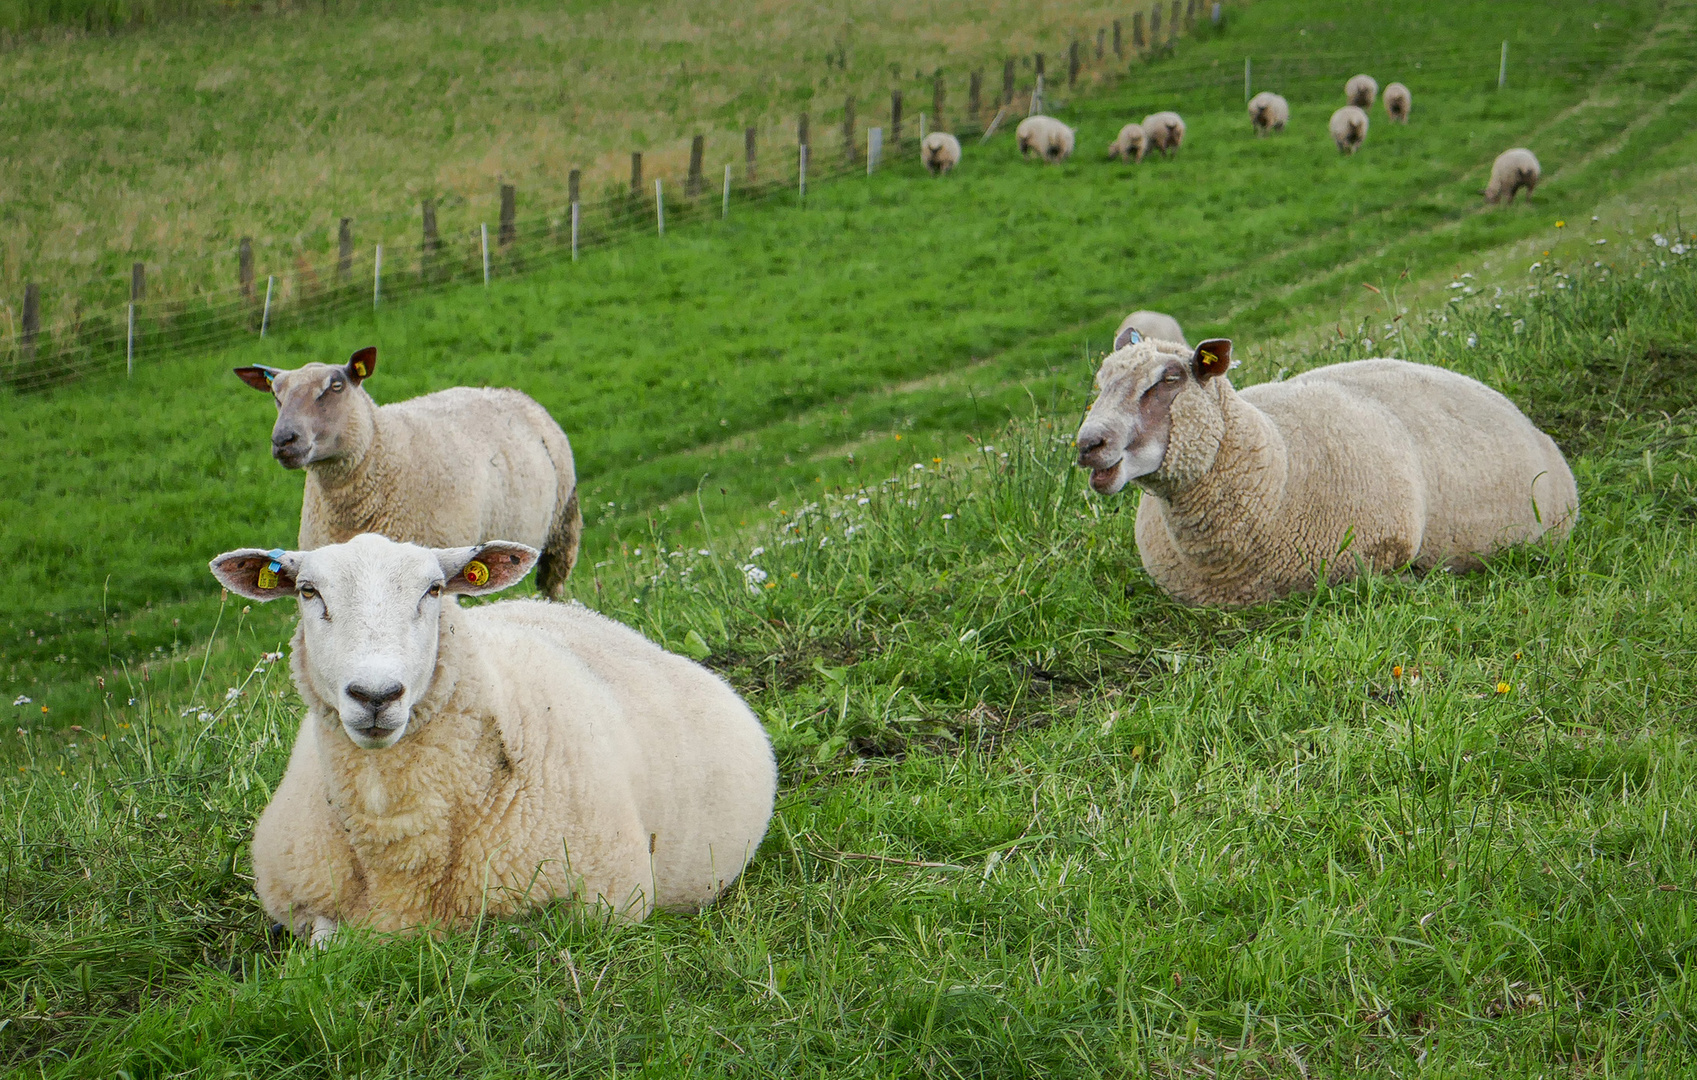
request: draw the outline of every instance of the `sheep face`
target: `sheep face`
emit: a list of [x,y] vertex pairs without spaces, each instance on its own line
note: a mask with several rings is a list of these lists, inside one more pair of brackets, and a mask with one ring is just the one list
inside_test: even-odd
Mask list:
[[259,366],[235,369],[235,373],[252,387],[272,393],[279,413],[272,434],[272,456],[286,468],[293,469],[337,458],[358,441],[359,428],[373,406],[360,384],[376,370],[376,349],[369,347],[356,352],[346,365],[311,363],[292,371]]
[[[1101,494],[1117,493],[1129,482],[1161,472],[1176,482],[1209,469],[1223,423],[1215,396],[1202,390],[1205,383],[1230,369],[1230,342],[1222,338],[1203,342],[1193,353],[1172,343],[1141,339],[1136,330],[1127,329],[1116,343],[1116,351],[1106,358],[1097,376],[1099,394],[1077,436],[1078,466],[1091,470],[1091,486]],[[1182,451],[1174,452],[1174,431],[1184,432]]]
[[380,750],[394,745],[406,734],[415,707],[431,686],[435,674],[444,594],[480,595],[501,590],[522,579],[540,553],[524,545],[501,541],[466,548],[429,549],[367,533],[342,544],[301,552],[242,549],[221,555],[210,564],[214,574],[230,591],[259,602],[293,595],[299,603],[300,625],[291,667],[303,698],[335,716],[352,742],[363,749]]

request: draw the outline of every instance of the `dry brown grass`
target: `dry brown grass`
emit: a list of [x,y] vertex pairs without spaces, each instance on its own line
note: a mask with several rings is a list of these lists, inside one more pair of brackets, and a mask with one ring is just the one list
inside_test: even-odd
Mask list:
[[337,217],[350,215],[367,268],[371,243],[416,243],[420,199],[437,198],[444,233],[496,220],[500,182],[518,185],[521,217],[564,206],[569,170],[584,169],[586,198],[628,183],[631,150],[644,151],[646,175],[682,180],[693,133],[706,134],[709,189],[730,161],[741,177],[743,127],[760,127],[762,169],[793,171],[796,116],[810,110],[816,155],[839,152],[843,98],[856,95],[861,128],[887,120],[890,90],[903,89],[910,124],[931,108],[930,74],[941,66],[948,77],[950,118],[965,112],[969,71],[984,70],[986,102],[1000,94],[1002,58],[1020,55],[1019,86],[1031,83],[1030,53],[1046,51],[1051,85],[1065,76],[1067,43],[1083,40],[1088,80],[1112,66],[1094,59],[1096,32],[1130,11],[1095,0],[986,0],[969,6],[932,0],[858,0],[832,6],[757,0],[547,5],[529,0],[446,5],[403,2],[324,12],[315,5],[155,26],[112,37],[75,35],[11,47],[0,70],[0,285],[14,313],[26,279],[43,283],[49,314],[68,319],[75,302],[105,306],[125,299],[130,260],[146,260],[153,296],[228,288],[234,282],[237,238],[254,236],[259,277],[291,269],[302,254],[319,263],[334,246]]

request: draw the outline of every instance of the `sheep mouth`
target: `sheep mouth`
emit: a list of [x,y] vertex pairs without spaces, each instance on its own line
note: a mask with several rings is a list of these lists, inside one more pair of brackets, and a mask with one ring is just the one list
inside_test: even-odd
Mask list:
[[1113,465],[1101,468],[1096,468],[1091,470],[1089,482],[1092,488],[1100,494],[1110,494],[1117,490],[1118,486],[1117,482],[1122,462],[1116,461]]

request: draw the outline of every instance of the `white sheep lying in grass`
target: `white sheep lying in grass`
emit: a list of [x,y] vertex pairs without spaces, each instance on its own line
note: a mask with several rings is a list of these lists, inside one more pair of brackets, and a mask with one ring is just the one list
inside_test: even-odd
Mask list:
[[1143,340],[1152,339],[1171,342],[1188,347],[1180,324],[1171,315],[1149,310],[1137,310],[1126,316],[1115,333],[1114,351]]
[[1146,140],[1142,125],[1135,123],[1129,123],[1123,126],[1115,140],[1108,147],[1108,158],[1138,162],[1142,160],[1146,147]]
[[1534,154],[1527,148],[1513,148],[1502,153],[1494,160],[1489,183],[1483,194],[1486,200],[1494,205],[1505,197],[1511,205],[1516,194],[1524,189],[1528,202],[1541,177],[1541,166]]
[[1146,116],[1141,125],[1144,132],[1148,148],[1159,151],[1164,158],[1178,150],[1184,139],[1186,132],[1185,123],[1178,113],[1171,111],[1162,111]]
[[577,558],[583,524],[571,447],[566,435],[543,407],[518,390],[458,387],[378,407],[362,384],[376,369],[375,347],[355,352],[346,366],[311,363],[293,371],[255,365],[234,370],[250,386],[272,394],[279,409],[271,440],[272,455],[285,467],[307,469],[298,545],[309,550],[369,532],[430,546],[456,546],[500,538],[515,539],[543,550],[537,586],[558,600]]
[[1099,395],[1077,435],[1078,459],[1096,492],[1111,494],[1133,481],[1144,491],[1137,513],[1136,537],[1144,566],[1159,586],[1187,604],[1236,605],[1260,602],[1312,587],[1322,573],[1334,582],[1368,571],[1468,569],[1504,546],[1568,534],[1579,511],[1575,481],[1559,449],[1506,398],[1474,380],[1441,368],[1386,358],[1332,365],[1237,392],[1226,374],[1232,363],[1230,341],[1216,338],[1192,350],[1149,339],[1110,354],[1098,373]]
[[1383,95],[1384,106],[1391,121],[1407,124],[1411,109],[1411,91],[1401,82],[1394,82],[1385,88]]
[[923,164],[932,175],[938,175],[949,171],[959,164],[961,156],[961,147],[957,137],[944,132],[930,132],[921,143],[921,156]]
[[1075,135],[1073,129],[1055,118],[1042,115],[1033,115],[1020,122],[1016,130],[1017,145],[1023,157],[1035,151],[1045,160],[1051,163],[1057,163],[1064,160],[1072,154],[1075,146]]
[[1367,115],[1362,108],[1349,104],[1335,111],[1330,120],[1329,130],[1340,152],[1346,155],[1352,155],[1363,143],[1367,133],[1369,124]]
[[1263,136],[1269,131],[1282,131],[1289,120],[1289,104],[1283,96],[1269,91],[1262,91],[1254,96],[1249,102],[1247,107],[1256,136]]
[[1373,103],[1378,91],[1378,84],[1374,78],[1365,74],[1357,74],[1347,81],[1345,91],[1347,103],[1362,109],[1369,108]]
[[522,599],[470,608],[443,602],[444,594],[486,595],[517,582],[537,558],[534,549],[507,542],[433,550],[369,534],[306,552],[238,550],[212,560],[213,573],[229,590],[252,600],[297,596],[301,617],[291,645],[294,682],[307,708],[284,778],[256,827],[252,850],[256,889],[268,914],[318,943],[346,922],[386,931],[468,925],[483,913],[502,917],[568,897],[632,922],[655,910],[695,910],[712,901],[740,874],[762,839],[772,811],[776,780],[774,757],[762,726],[734,691],[716,675],[582,606]]

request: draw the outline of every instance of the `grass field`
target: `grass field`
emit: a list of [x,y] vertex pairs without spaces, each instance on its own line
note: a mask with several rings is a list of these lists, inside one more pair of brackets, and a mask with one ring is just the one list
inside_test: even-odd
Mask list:
[[[1083,155],[1059,169],[1017,165],[1006,139],[971,148],[960,174],[932,183],[907,166],[583,261],[197,360],[0,402],[5,693],[18,733],[5,739],[0,938],[0,1062],[41,1075],[729,1072],[852,1075],[1673,1075],[1697,1058],[1689,971],[1696,869],[1691,783],[1693,462],[1689,383],[1697,316],[1691,209],[1693,4],[1610,6],[1595,56],[1498,93],[1491,64],[1415,82],[1416,124],[1376,125],[1361,156],[1340,160],[1323,133],[1341,79],[1287,71],[1296,122],[1281,140],[1249,137],[1238,86],[1129,84],[1067,104],[1084,148],[1104,146],[1124,117],[1175,104],[1192,126],[1181,158],[1126,171]],[[269,940],[245,875],[250,824],[280,776],[299,707],[275,651],[291,613],[220,605],[203,563],[223,547],[292,539],[300,483],[265,458],[270,404],[227,376],[229,365],[337,356],[373,340],[382,350],[380,401],[463,382],[521,385],[549,406],[574,437],[593,514],[577,595],[725,672],[763,716],[781,754],[780,817],[744,883],[707,915],[610,931],[557,911],[436,941],[347,940],[316,954]],[[1193,336],[1228,332],[1247,358],[1239,383],[1354,356],[1390,353],[1453,366],[1503,389],[1563,443],[1581,484],[1582,523],[1565,548],[1517,552],[1470,578],[1376,579],[1234,614],[1181,609],[1142,575],[1129,528],[1136,500],[1090,497],[1068,446],[1096,356],[1124,309],[1145,304],[1177,313]],[[1352,46],[1448,55],[1514,31],[1570,39],[1600,8],[1497,5],[1445,20],[1415,10],[1267,1],[1242,15],[1308,31],[1318,55]],[[1548,177],[1535,206],[1480,213],[1476,193],[1498,148],[1534,145]]]

